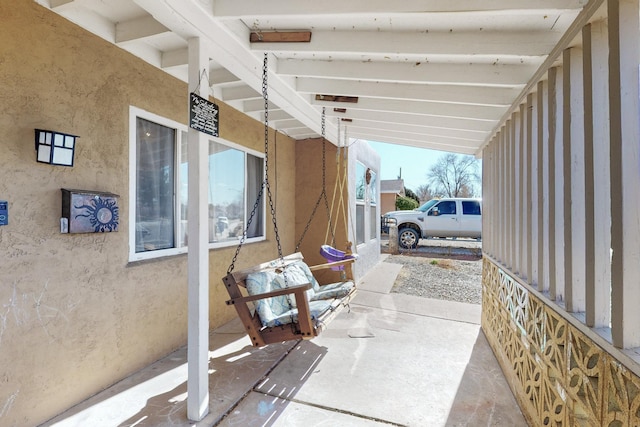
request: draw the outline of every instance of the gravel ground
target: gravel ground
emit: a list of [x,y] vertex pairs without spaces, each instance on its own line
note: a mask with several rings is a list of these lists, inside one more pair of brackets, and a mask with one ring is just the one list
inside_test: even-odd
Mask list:
[[404,264],[392,288],[392,292],[401,293],[429,298],[476,304],[481,304],[481,279],[482,263],[481,259],[465,260],[446,258],[432,258],[420,256],[390,255],[385,262]]

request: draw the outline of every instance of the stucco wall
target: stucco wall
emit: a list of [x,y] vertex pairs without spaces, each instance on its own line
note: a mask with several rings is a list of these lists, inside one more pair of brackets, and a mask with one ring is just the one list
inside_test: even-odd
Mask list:
[[[129,109],[131,105],[185,124],[187,119],[187,85],[28,0],[0,1],[0,171],[0,199],[9,201],[9,225],[0,228],[0,426],[28,426],[38,424],[186,343],[187,325],[187,259],[185,255],[138,263],[128,263],[129,159]],[[120,231],[113,234],[60,234],[61,188],[77,188],[112,192],[120,195]],[[284,250],[291,253],[294,245],[295,142],[279,134],[277,156],[277,213]],[[74,168],[50,166],[35,161],[34,128],[50,129],[79,135]],[[220,137],[262,152],[264,143],[262,124],[250,119],[220,102]],[[235,311],[224,304],[227,295],[221,280],[236,248],[211,250],[211,327],[216,327],[235,317]],[[267,231],[268,241],[245,246],[238,262],[239,268],[277,256],[271,229]]]
[[[338,177],[338,165],[336,159],[337,147],[328,141],[325,142],[325,182],[327,206],[323,196],[312,219],[311,217],[313,210],[321,196],[322,186],[322,167],[323,145],[322,138],[304,140],[296,142],[296,184],[296,245],[302,237],[299,250],[305,256],[305,260],[311,265],[319,264],[327,262],[319,253],[320,245],[324,243],[332,245],[332,237],[329,225],[329,218],[335,230],[334,234],[336,240],[335,247],[344,251],[348,240],[344,217],[340,202],[340,192],[336,185]],[[343,196],[345,212],[347,208],[347,199],[346,188],[343,188]],[[322,282],[331,281],[331,277],[317,277]],[[341,167],[341,176],[344,176],[344,169]],[[327,205],[332,213],[328,214]],[[334,197],[334,189],[337,193]]]

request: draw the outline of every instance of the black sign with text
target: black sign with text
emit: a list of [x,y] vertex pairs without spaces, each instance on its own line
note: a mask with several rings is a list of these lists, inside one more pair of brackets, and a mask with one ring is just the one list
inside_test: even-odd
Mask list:
[[190,93],[190,127],[201,132],[218,137],[218,106],[194,93]]

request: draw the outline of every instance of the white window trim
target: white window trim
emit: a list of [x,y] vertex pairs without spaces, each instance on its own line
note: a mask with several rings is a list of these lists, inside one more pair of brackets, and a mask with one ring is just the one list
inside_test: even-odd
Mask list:
[[[182,246],[152,251],[136,252],[136,237],[135,226],[136,222],[137,168],[137,118],[145,119],[176,130],[176,148],[174,186],[175,190],[174,199],[174,218],[181,220],[180,204],[176,202],[181,199],[181,188],[179,179],[181,160],[182,133],[188,131],[188,126],[134,106],[130,106],[129,113],[129,231],[129,262],[139,261],[188,253],[188,246]],[[211,137],[210,140],[244,152],[245,165],[246,163],[246,155],[250,154],[264,160],[265,154],[219,137]],[[244,243],[260,242],[266,240],[266,219],[267,214],[266,205],[266,194],[263,194],[263,202],[262,224],[263,236],[247,238]],[[239,245],[239,239],[222,242],[210,242],[208,248],[213,249]],[[244,205],[245,213],[249,216],[255,201],[248,201],[245,196]],[[177,223],[175,241],[179,243],[179,225]],[[248,180],[248,171],[245,167],[245,184]],[[263,179],[267,168],[263,167]]]
[[[188,128],[183,124],[130,105],[129,114],[129,228],[129,261],[132,262],[186,253],[188,248],[186,246],[143,252],[135,252],[136,242],[135,243],[136,235],[135,229],[136,219],[136,209],[137,181],[136,177],[137,167],[137,119],[138,117],[172,128],[176,130],[176,150],[175,163],[176,171],[179,171],[180,159],[181,154],[179,149],[182,137],[182,132],[187,132]],[[175,201],[180,199],[180,190],[178,177],[179,172],[174,175],[175,186],[174,203],[175,218],[180,218],[179,205]],[[176,235],[176,243],[178,239]]]
[[[247,163],[247,154],[250,154],[263,160],[263,171],[262,180],[264,180],[266,168],[264,166],[265,154],[219,137],[211,137],[210,140],[214,142],[222,144],[231,148],[243,152],[244,156],[245,166]],[[267,202],[266,190],[262,196],[263,203],[262,224],[263,236],[248,238],[245,240],[245,244],[263,241],[266,240],[266,216],[267,212],[266,208]],[[209,242],[209,248],[212,249],[234,246],[238,246],[241,236],[239,236],[237,240],[233,240],[220,242]],[[245,220],[246,221],[254,206],[255,200],[248,200],[245,196],[244,203],[244,209],[247,216]],[[245,167],[245,193],[246,191],[246,184],[248,181],[248,168]]]

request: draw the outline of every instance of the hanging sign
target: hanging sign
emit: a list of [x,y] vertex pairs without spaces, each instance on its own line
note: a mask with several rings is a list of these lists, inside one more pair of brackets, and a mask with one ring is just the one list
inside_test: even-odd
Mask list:
[[218,137],[218,106],[194,93],[190,93],[190,127],[201,132]]

